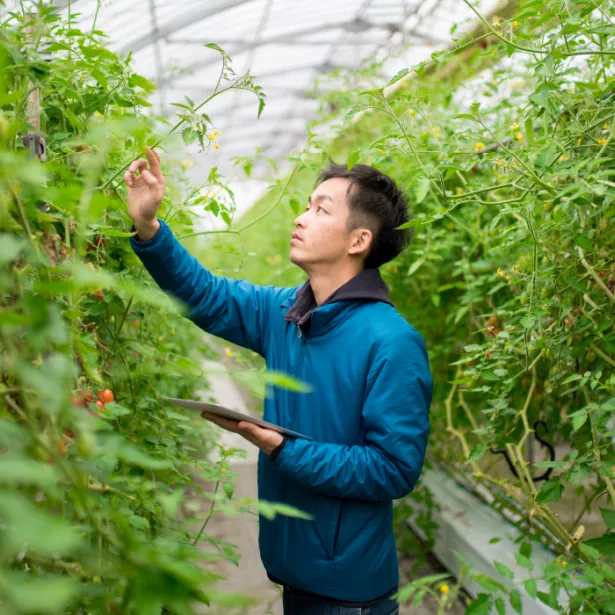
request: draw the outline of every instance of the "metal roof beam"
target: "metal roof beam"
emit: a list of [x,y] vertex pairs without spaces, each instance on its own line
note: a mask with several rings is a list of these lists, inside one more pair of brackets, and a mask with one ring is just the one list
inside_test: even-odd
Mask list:
[[[322,66],[318,64],[307,64],[309,65],[295,66],[291,68],[265,73],[259,73],[258,75],[254,75],[257,79],[264,78],[292,73],[304,70],[310,70],[310,69],[318,71]],[[190,75],[181,74],[170,77],[164,78],[158,87],[171,83],[177,79],[184,77],[189,77]],[[188,69],[197,68],[203,69],[209,66],[209,64],[203,65],[203,64],[195,62],[185,67]],[[338,68],[337,66],[332,68]]]
[[250,1],[251,0],[228,0],[225,4],[212,7],[210,3],[204,3],[199,9],[180,16],[176,19],[171,21],[158,29],[158,32],[151,32],[139,37],[123,46],[118,51],[125,53],[132,49],[133,52],[138,51],[160,39],[164,39],[188,26]]

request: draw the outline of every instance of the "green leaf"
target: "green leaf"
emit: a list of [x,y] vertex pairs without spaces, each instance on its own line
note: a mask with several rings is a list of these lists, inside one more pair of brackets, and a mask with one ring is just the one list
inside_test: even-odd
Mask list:
[[34,578],[29,574],[4,570],[2,574],[5,578],[3,584],[3,591],[11,604],[15,606],[20,613],[37,615],[42,614],[48,614],[53,615],[66,612],[66,607],[71,599],[75,596],[78,586],[76,581],[66,577],[60,578],[51,576]]
[[534,567],[533,563],[526,557],[520,553],[516,553],[515,558],[518,564],[523,567],[531,571]]
[[528,142],[531,146],[534,142],[534,138],[533,123],[532,118],[530,115],[525,121],[524,123],[525,133],[527,137]]
[[584,543],[586,546],[591,547],[603,554],[611,557],[615,557],[615,536],[614,532],[609,534],[604,534],[603,536],[595,538],[589,540]]
[[291,197],[289,201],[289,205],[291,209],[296,216],[298,216],[300,212],[300,204],[297,198],[293,197]]
[[416,204],[420,204],[425,198],[429,190],[430,185],[430,181],[428,177],[421,176],[416,183],[414,187],[415,195],[415,200]]
[[542,485],[541,490],[536,497],[536,502],[543,504],[547,502],[551,502],[558,501],[561,497],[565,487],[561,484],[559,479],[551,479]]
[[520,324],[525,328],[528,329],[532,328],[536,322],[536,318],[537,317],[532,314],[527,314],[520,320]]
[[471,462],[476,461],[482,457],[487,450],[486,446],[481,444],[477,444],[471,451],[468,457],[467,461]]
[[537,594],[537,585],[535,580],[530,578],[531,579],[527,579],[524,583],[524,586],[528,594],[531,598],[535,599]]
[[522,601],[520,591],[515,589],[510,593],[509,597],[510,603],[513,609],[520,615],[522,615]]
[[582,543],[578,545],[580,550],[588,559],[597,559],[601,556],[600,551],[586,543]]
[[295,392],[308,393],[313,390],[311,385],[296,379],[282,372],[268,370],[265,374],[265,382],[270,385]]
[[408,269],[407,276],[410,276],[418,270],[425,261],[422,257],[412,263]]
[[0,483],[13,485],[22,484],[31,484],[43,487],[47,487],[53,485],[57,482],[58,478],[57,470],[49,464],[7,454],[0,458]]
[[588,252],[593,252],[593,246],[591,242],[587,236],[583,234],[577,234],[574,238],[574,243],[581,247],[584,250]]
[[225,51],[215,43],[208,43],[204,45],[204,46],[215,50],[219,52],[224,55],[226,55]]
[[108,227],[96,227],[96,231],[97,233],[105,236],[126,238],[135,236],[137,233],[137,231],[130,232],[122,231],[114,228]]
[[[604,508],[600,508],[601,513],[604,521],[608,528],[615,529],[615,510],[606,509]],[[0,474],[1,476],[1,469]]]
[[582,380],[582,375],[578,374],[575,373],[567,377],[561,384],[564,385],[569,383],[573,381]]
[[170,468],[173,465],[171,460],[165,460],[157,459],[148,455],[131,445],[126,444],[117,450],[117,458],[130,465],[136,466],[146,470],[158,470]]
[[573,431],[578,431],[583,425],[587,421],[588,415],[587,410],[583,409],[572,414],[570,416],[573,426]]
[[514,579],[514,575],[515,576],[513,571],[503,564],[499,562],[494,560],[494,565],[498,572],[504,576],[510,579]]
[[279,503],[273,503],[263,500],[259,500],[258,507],[259,514],[270,520],[274,519],[277,514],[290,517],[308,520],[313,520],[313,516],[298,509],[291,506]]
[[10,262],[17,259],[26,244],[26,240],[23,238],[4,233],[0,235],[0,265]]
[[73,528],[68,526],[63,520],[35,507],[27,498],[15,492],[2,492],[0,496],[0,516],[3,522],[3,541],[13,553],[17,553],[27,543],[29,549],[36,553],[43,555],[55,557],[73,552],[80,543],[79,533]]
[[166,515],[171,518],[175,518],[179,507],[183,499],[185,489],[181,488],[169,493],[157,493],[157,498],[161,505]]
[[137,74],[132,74],[130,77],[128,82],[131,87],[139,87],[150,93],[154,92],[156,89],[156,85],[141,75]]
[[352,169],[355,165],[357,162],[359,158],[359,151],[354,151],[349,154],[347,165],[348,170]]
[[185,145],[189,145],[193,143],[194,139],[196,138],[198,134],[197,131],[196,131],[191,128],[185,128],[182,132],[182,139]]
[[404,68],[397,72],[389,82],[388,82],[386,87],[387,87],[395,83],[401,79],[410,72],[408,68]]
[[228,499],[232,499],[232,497],[234,493],[235,488],[233,483],[231,482],[223,482],[222,485],[223,490],[226,495]]
[[464,615],[489,615],[491,608],[491,601],[490,597],[486,594],[480,593],[470,604],[466,610]]
[[496,598],[495,603],[496,608],[499,615],[506,615],[506,608],[504,600],[500,597]]

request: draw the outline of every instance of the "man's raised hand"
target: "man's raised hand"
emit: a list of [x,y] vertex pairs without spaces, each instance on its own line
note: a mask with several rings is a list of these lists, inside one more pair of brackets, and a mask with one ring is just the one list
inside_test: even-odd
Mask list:
[[[128,214],[133,221],[140,239],[147,240],[155,235],[159,227],[159,223],[156,218],[158,209],[164,197],[165,183],[160,167],[160,159],[156,151],[146,147],[147,160],[139,159],[132,162],[124,175],[124,181],[128,187],[127,204]],[[139,176],[134,175],[139,171]]]

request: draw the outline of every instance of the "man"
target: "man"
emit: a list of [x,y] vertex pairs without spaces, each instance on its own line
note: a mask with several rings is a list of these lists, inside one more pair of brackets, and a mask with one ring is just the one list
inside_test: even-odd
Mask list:
[[205,415],[211,421],[246,438],[260,449],[258,467],[259,499],[285,503],[310,514],[312,521],[279,515],[274,520],[260,519],[259,544],[262,561],[270,579],[284,586],[284,613],[296,615],[368,612],[373,615],[391,615],[397,612],[398,564],[392,521],[392,501],[413,491],[422,468],[428,436],[432,383],[424,339],[401,317],[388,298],[388,289],[377,268],[396,257],[409,242],[409,231],[395,229],[409,220],[405,198],[390,178],[372,167],[356,164],[351,170],[335,165],[321,172],[305,212],[297,217],[290,244],[290,260],[306,272],[309,281],[297,288],[263,287],[210,274],[175,238],[167,224],[155,216],[165,193],[158,155],[148,148],[147,159],[134,160],[124,177],[128,190],[128,212],[139,235],[130,239],[133,249],[161,288],[188,304],[190,320],[209,333],[259,353],[267,360],[268,369],[282,371],[312,386],[310,394],[276,389],[274,397],[266,399],[264,419],[313,438],[289,438],[251,424]]

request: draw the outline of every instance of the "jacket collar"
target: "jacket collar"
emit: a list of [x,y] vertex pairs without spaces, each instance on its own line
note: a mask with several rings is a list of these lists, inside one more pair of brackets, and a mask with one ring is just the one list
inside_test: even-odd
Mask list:
[[[288,310],[285,315],[285,321],[294,323],[306,331],[313,326],[312,317],[316,313],[319,325],[324,325],[341,311],[327,307],[334,303],[349,301],[380,301],[393,305],[389,298],[389,291],[388,287],[382,278],[378,269],[370,268],[362,271],[331,294],[321,305],[317,306],[313,291],[309,280],[299,288],[294,296],[295,300]],[[290,305],[289,300],[283,307]]]

